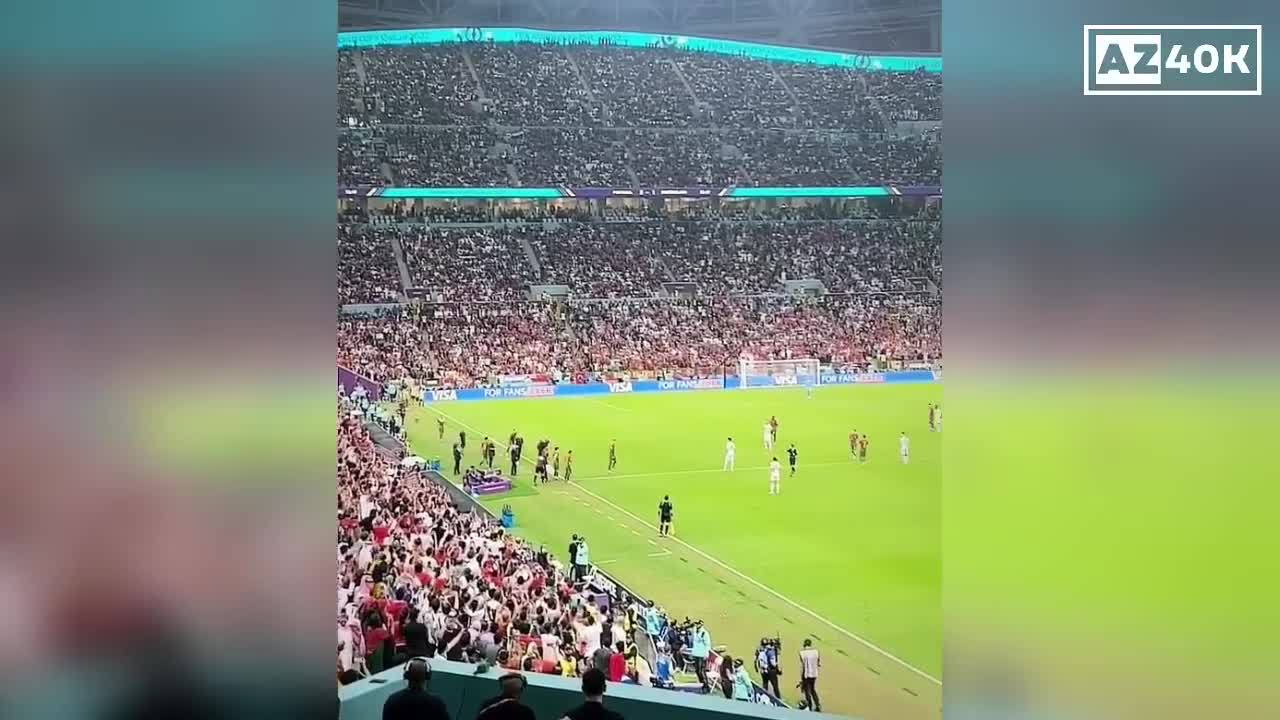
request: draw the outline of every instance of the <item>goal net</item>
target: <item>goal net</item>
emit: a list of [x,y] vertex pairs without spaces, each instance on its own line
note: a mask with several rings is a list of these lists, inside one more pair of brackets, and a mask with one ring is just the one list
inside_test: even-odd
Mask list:
[[815,387],[819,386],[819,361],[814,359],[768,360],[755,360],[743,358],[739,360],[738,374],[740,381],[739,387],[743,389],[792,386]]

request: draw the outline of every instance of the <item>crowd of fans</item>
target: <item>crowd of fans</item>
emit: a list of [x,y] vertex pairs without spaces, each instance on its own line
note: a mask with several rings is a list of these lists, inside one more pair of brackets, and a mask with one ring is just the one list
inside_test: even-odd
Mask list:
[[[350,116],[387,130],[387,160],[401,184],[497,186],[519,183],[527,186],[566,185],[643,185],[918,184],[937,184],[940,173],[939,143],[929,138],[904,139],[891,132],[897,120],[940,120],[941,82],[939,73],[862,71],[657,48],[473,44],[369,49],[339,52],[339,118],[344,126]],[[378,178],[378,166],[357,153],[342,152],[340,180]]]
[[531,45],[525,46],[477,44],[468,47],[481,85],[485,90],[487,115],[502,126],[546,126],[571,127],[597,124],[600,119],[599,107],[574,72],[571,63],[559,45]]
[[532,186],[564,185],[573,186],[614,187],[630,186],[632,182],[627,172],[625,151],[616,134],[580,127],[563,128],[525,128],[507,135],[507,141],[512,147],[518,175],[523,185]]
[[337,278],[338,297],[341,304],[358,303],[380,303],[395,302],[400,298],[401,284],[390,240],[385,234],[378,233],[368,226],[356,225],[338,225]]
[[593,222],[515,223],[450,227],[366,224],[339,232],[339,283],[342,302],[386,301],[399,288],[392,241],[399,240],[414,288],[425,288],[432,299],[443,301],[507,301],[528,299],[530,284],[564,285],[578,298],[655,297],[672,282],[686,283],[699,295],[780,293],[788,280],[818,279],[829,292],[885,292],[906,289],[899,281],[925,277],[940,285],[940,230],[937,222],[884,220],[813,222],[772,221],[736,222],[655,220],[641,216],[634,222]]
[[936,361],[941,355],[940,308],[935,298],[925,294],[830,295],[808,299],[784,296],[726,297],[710,298],[466,304],[445,303],[414,310],[397,310],[378,316],[348,316],[338,322],[338,364],[383,383],[404,378],[451,388],[486,386],[503,374],[534,374],[565,378],[604,373],[686,378],[719,376],[725,364],[744,354],[759,359],[824,358],[841,367],[863,370],[888,361],[915,362]]
[[408,126],[385,129],[387,160],[394,169],[397,184],[401,186],[432,187],[486,186],[507,186],[512,184],[507,169],[510,152],[490,129],[481,126],[435,127]]
[[370,131],[339,131],[337,138],[338,166],[338,177],[339,185],[349,187],[386,185],[388,180],[382,170],[383,157],[379,150],[382,146],[381,135]]
[[358,51],[366,80],[365,97],[375,103],[375,115],[382,124],[425,124],[430,125],[471,124],[479,121],[475,106],[479,96],[458,46],[417,46],[410,48],[369,48]]
[[527,285],[537,279],[518,237],[501,227],[446,228],[428,227],[409,230],[388,227],[384,232],[397,235],[400,239],[406,263],[415,286],[426,288],[439,300],[466,301],[484,301],[522,299],[527,296]]
[[364,422],[373,409],[366,398],[339,396],[337,431],[337,678],[344,685],[422,656],[570,677],[601,671],[609,681],[674,688],[676,657],[696,658],[703,679],[716,670],[708,633],[701,623],[672,623],[659,606],[628,596],[615,596],[603,604],[594,590],[585,539],[574,536],[572,565],[565,567],[548,552],[505,532],[500,524],[485,514],[460,510],[443,487],[423,478],[417,466],[401,462],[402,453],[375,444]]

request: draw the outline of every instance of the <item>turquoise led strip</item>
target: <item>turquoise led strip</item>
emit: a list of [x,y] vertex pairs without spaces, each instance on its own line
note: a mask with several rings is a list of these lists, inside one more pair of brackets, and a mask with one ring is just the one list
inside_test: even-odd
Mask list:
[[942,72],[942,58],[938,56],[899,56],[862,54],[787,47],[757,43],[688,36],[614,31],[553,31],[522,28],[436,28],[345,32],[338,33],[338,49],[459,43],[465,42],[595,44],[606,42],[613,46],[640,47],[662,46],[718,54],[753,57],[757,59],[859,69],[894,71],[913,71],[919,69],[933,73]]

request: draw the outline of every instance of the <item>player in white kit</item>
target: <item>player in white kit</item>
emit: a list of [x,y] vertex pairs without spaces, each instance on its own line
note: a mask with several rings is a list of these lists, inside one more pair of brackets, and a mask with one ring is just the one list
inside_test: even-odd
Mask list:
[[731,437],[729,437],[726,442],[725,449],[724,461],[722,470],[734,470],[736,446]]
[[909,440],[905,432],[900,435],[900,455],[902,464],[907,464],[909,461]]
[[775,456],[769,466],[769,481],[769,495],[778,495],[780,486],[781,465]]
[[773,448],[773,435],[771,423],[766,422],[763,427],[763,433],[762,437],[765,449],[771,451]]

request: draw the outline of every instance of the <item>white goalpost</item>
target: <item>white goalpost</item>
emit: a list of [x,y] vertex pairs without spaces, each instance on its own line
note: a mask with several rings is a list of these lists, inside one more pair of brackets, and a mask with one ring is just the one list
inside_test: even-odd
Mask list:
[[794,386],[798,387],[815,388],[820,384],[819,360],[810,358],[783,360],[756,360],[745,358],[739,358],[738,365],[739,388],[747,389]]

